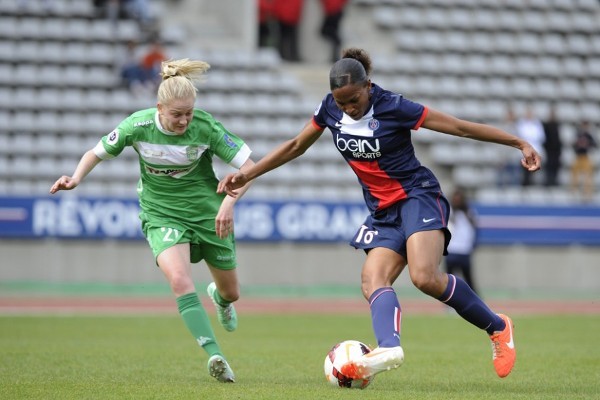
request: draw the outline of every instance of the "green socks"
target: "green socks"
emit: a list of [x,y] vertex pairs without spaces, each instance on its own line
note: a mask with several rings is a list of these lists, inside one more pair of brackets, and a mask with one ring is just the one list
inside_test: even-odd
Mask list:
[[232,302],[224,299],[225,298],[222,298],[218,291],[219,290],[215,290],[213,296],[214,299],[220,306],[225,307],[229,306]]
[[178,310],[184,321],[188,329],[202,348],[211,356],[217,354],[222,355],[220,348],[216,341],[213,330],[206,312],[200,302],[198,295],[194,292],[180,296],[176,299]]

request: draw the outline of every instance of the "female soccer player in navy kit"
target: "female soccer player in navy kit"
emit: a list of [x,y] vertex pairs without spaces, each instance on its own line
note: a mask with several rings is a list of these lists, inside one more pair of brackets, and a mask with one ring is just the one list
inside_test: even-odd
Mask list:
[[498,375],[503,378],[511,372],[516,358],[513,337],[513,323],[509,317],[494,313],[463,280],[440,271],[439,266],[451,237],[448,227],[449,205],[441,190],[439,182],[430,170],[420,164],[414,153],[410,132],[422,127],[447,134],[515,147],[523,152],[522,166],[531,172],[540,169],[541,158],[528,142],[492,126],[465,121],[426,107],[375,85],[370,79],[371,59],[363,49],[345,49],[343,56],[330,70],[330,91],[315,112],[313,118],[296,137],[283,143],[243,173],[230,174],[219,183],[218,191],[235,196],[236,190],[251,180],[303,154],[320,136],[326,127],[332,132],[334,144],[358,177],[370,214],[354,236],[351,245],[368,253],[361,274],[363,295],[369,301],[373,328],[379,346],[362,358],[344,365],[341,372],[350,378],[360,379],[400,366],[405,358],[400,342],[400,305],[392,285],[407,264],[412,282],[421,291],[454,308],[461,317],[489,334],[492,342],[494,366]]

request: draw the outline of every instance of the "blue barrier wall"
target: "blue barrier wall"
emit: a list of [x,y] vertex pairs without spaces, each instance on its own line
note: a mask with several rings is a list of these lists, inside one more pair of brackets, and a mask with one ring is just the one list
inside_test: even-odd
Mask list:
[[[67,238],[100,239],[108,238],[138,240],[143,239],[139,224],[137,199],[94,198],[65,195],[49,197],[0,197],[0,238]],[[368,213],[363,203],[315,202],[311,201],[291,202],[263,201],[241,199],[236,208],[236,241],[247,241],[347,242],[359,227]],[[475,205],[480,221],[479,243],[491,245],[524,244],[531,245],[567,245],[576,244],[596,246],[600,245],[600,207],[588,206],[558,206],[552,207]]]

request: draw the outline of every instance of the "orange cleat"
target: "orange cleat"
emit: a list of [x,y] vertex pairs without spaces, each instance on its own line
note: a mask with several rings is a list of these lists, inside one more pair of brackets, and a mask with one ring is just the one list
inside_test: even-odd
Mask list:
[[515,363],[516,357],[516,353],[513,336],[514,325],[511,319],[507,316],[502,314],[497,314],[505,321],[506,325],[505,330],[496,332],[489,336],[492,342],[493,358],[494,367],[498,376],[503,378],[509,375]]
[[350,361],[344,364],[341,368],[342,375],[352,379],[367,379],[381,372],[397,368],[402,365],[404,358],[404,353],[402,347],[398,346],[397,347],[385,348],[378,347],[356,360]]

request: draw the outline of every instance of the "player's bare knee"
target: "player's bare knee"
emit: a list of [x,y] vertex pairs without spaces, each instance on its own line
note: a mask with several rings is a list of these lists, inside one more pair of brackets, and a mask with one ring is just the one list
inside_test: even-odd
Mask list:
[[180,296],[189,293],[195,292],[195,287],[192,279],[188,276],[184,274],[174,274],[169,277],[169,282],[172,291],[176,296]]
[[445,288],[444,288],[442,283],[437,274],[432,274],[424,271],[420,271],[415,273],[411,273],[411,279],[413,283],[419,290],[428,295],[433,296],[438,296],[442,294]]
[[376,284],[375,277],[370,274],[363,272],[361,276],[361,290],[364,297],[368,300],[374,291],[377,290],[380,286]]

